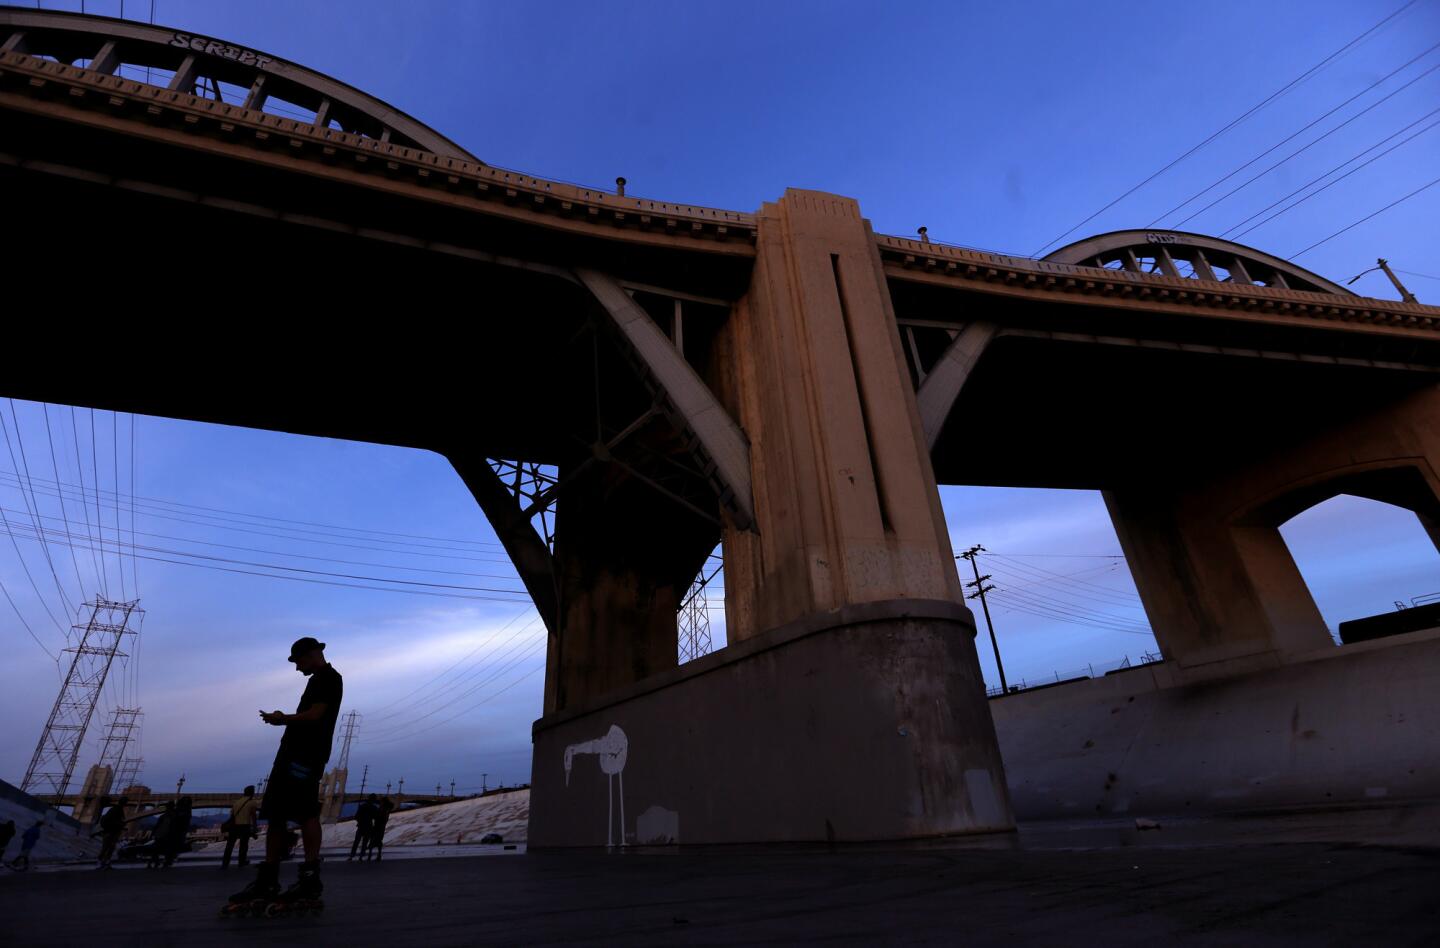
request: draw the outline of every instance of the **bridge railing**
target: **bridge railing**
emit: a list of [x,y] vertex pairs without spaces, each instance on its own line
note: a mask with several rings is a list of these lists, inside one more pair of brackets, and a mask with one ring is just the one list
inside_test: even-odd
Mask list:
[[993,698],[1066,683],[1100,677],[1123,670],[1164,662],[1163,656],[1158,653],[1144,652],[1136,659],[1131,659],[1128,655],[1121,659],[1097,665],[1093,664],[1062,671],[1058,669],[1047,676],[1032,678],[1007,679],[1008,691],[998,686],[986,686],[987,697]]

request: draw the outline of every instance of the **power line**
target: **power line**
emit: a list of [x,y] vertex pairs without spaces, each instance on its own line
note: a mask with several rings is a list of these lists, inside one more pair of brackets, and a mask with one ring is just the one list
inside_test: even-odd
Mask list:
[[[991,560],[998,560],[1007,567],[1009,571],[1018,571],[1026,577],[1038,577],[1043,581],[1079,587],[1085,595],[1095,596],[1102,593],[1105,598],[1120,600],[1114,604],[1127,605],[1140,600],[1137,594],[1099,584],[1078,579],[1079,575],[1101,571],[1102,567],[1073,574],[1063,574],[1031,564],[1017,562],[996,554]],[[1104,566],[1103,571],[1113,571],[1119,568],[1119,563]]]
[[[143,550],[147,552],[186,557],[208,561],[312,575],[371,582],[379,582],[410,586],[492,593],[521,593],[521,590],[434,583],[415,580],[397,579],[310,569],[279,564],[242,560],[126,543],[122,540],[110,541],[118,559],[128,546],[133,551]],[[38,539],[42,544],[46,542],[45,534],[54,535],[59,532],[42,527],[43,533],[39,536],[20,535],[26,539]],[[102,553],[105,552],[102,540]]]
[[[62,610],[68,614],[72,612],[71,605],[60,581],[51,556],[48,544],[42,543],[42,553],[52,574]],[[14,399],[9,399],[12,420],[15,428],[15,439],[20,448],[20,456],[24,471],[26,482],[30,482],[28,463],[24,449],[18,418],[15,412]],[[31,494],[27,494],[22,484],[21,494],[31,518],[38,530],[39,522],[37,513],[38,499]],[[8,426],[4,425],[3,416],[0,416],[0,431],[4,431],[4,437],[14,466],[15,456],[14,448],[11,444]]]
[[[293,576],[191,562],[138,553],[139,558],[149,561],[207,569],[237,574],[347,588],[360,589],[436,597],[482,601],[509,602],[522,602],[517,599],[504,599],[487,595],[469,595],[341,582],[300,576]],[[35,538],[16,534],[7,527],[5,531],[13,540],[18,536],[28,539]]]
[[1049,608],[1070,615],[1086,618],[1093,621],[1109,623],[1131,629],[1142,628],[1133,617],[1106,612],[1056,596],[1049,595],[1029,589],[1025,590],[1009,589],[1002,586],[997,592],[1023,600],[1037,607]]
[[1395,268],[1397,272],[1417,277],[1434,280],[1440,280],[1440,276],[1429,275],[1427,274]]
[[[492,693],[482,700],[447,718],[414,732],[393,736],[383,740],[369,742],[373,744],[382,744],[405,740],[410,740],[422,733],[437,728],[466,715],[503,694],[544,668],[544,663],[513,680],[504,687]],[[535,650],[530,655],[525,657],[531,657],[539,652]]]
[[[154,508],[148,504],[139,504],[140,509],[149,508],[142,516],[170,521],[292,541],[412,556],[460,560],[483,563],[509,562],[508,557],[500,553],[489,554],[485,556],[467,556],[454,553],[431,553],[400,549],[392,546],[373,546],[339,542],[335,540],[325,540],[233,526],[180,516],[171,516],[177,512],[164,507]],[[96,501],[97,519],[101,492],[86,491],[85,496],[87,505],[93,493]],[[12,472],[0,471],[0,478],[16,477]],[[169,511],[165,513],[152,512],[156,509]]]
[[[1209,191],[1366,94],[1440,47],[1440,42],[1427,49],[1357,93],[1247,161],[1174,207],[1160,215],[1145,226],[1152,227],[1162,219],[1177,211]],[[1287,157],[1174,225],[1174,229],[1180,227],[1306,150],[1362,116],[1440,67],[1438,65],[1425,71],[1323,134]]]
[[[271,516],[199,505],[141,495],[128,498],[143,508],[159,505],[159,509],[174,508],[203,512],[194,515],[250,527],[266,526],[266,523],[251,523],[246,520],[234,520],[229,518],[238,517],[294,526],[277,526],[273,529],[291,529],[298,532],[349,540],[369,540],[373,542],[388,542],[371,537],[391,537],[433,541],[444,544],[466,544],[462,547],[399,543],[403,546],[416,546],[428,549],[445,549],[460,552],[483,552],[467,548],[473,546],[502,549],[504,545],[491,541],[480,541],[392,532]],[[325,528],[323,531],[304,531],[293,528],[301,526]],[[336,530],[373,536],[352,536],[327,532]],[[67,488],[74,489],[76,485],[55,482],[57,489]],[[97,484],[94,490],[102,496],[111,493],[100,489]],[[115,493],[114,497],[117,501],[126,495]],[[89,490],[82,484],[80,489],[89,495]],[[13,472],[0,472],[13,476]],[[228,517],[211,516],[223,514]]]
[[[1310,148],[1310,147],[1367,113],[1393,96],[1423,78],[1433,73],[1440,68],[1440,64],[1431,67],[1421,74],[1385,96],[1365,109],[1335,127],[1321,136],[1272,165],[1268,168],[1254,176],[1225,195],[1188,217],[1179,223],[1182,225],[1225,199],[1262,177],[1268,174],[1287,162]],[[1237,225],[1226,231],[1226,233],[1241,226],[1260,213],[1265,213],[1261,211]],[[1366,152],[1383,143],[1383,139],[1382,142],[1372,145],[1370,149],[1365,149]],[[1416,125],[1419,121],[1423,121],[1428,115],[1417,120]],[[1349,162],[1344,162],[1338,167],[1340,167]],[[1412,127],[1408,125],[1406,128]],[[1360,154],[1364,154],[1363,150]],[[1271,207],[1275,206],[1272,203]],[[1247,229],[1246,233],[1250,232]]]
[[[21,551],[8,519],[4,512],[0,507],[0,525],[10,537],[12,545],[23,570],[35,593],[37,599],[53,623],[63,636],[67,636],[66,628],[60,624],[54,615],[47,600],[40,591],[38,584],[35,580]],[[0,415],[0,424],[3,424],[3,415]]]
[[1009,611],[1014,611],[1068,623],[1102,630],[1152,636],[1153,632],[1133,627],[1125,627],[1090,619],[1084,616],[1026,600],[1025,598],[1005,593],[1001,590],[995,593],[996,600],[1004,604]]
[[1293,260],[1302,255],[1367,221],[1440,183],[1440,178],[1436,178],[1430,182],[1339,230],[1301,250],[1291,255],[1289,259]]
[[[44,415],[49,451],[52,461],[52,468],[58,481],[59,477],[58,462],[55,451],[52,431],[48,414],[48,405],[42,403],[42,411]],[[81,576],[75,551],[72,546],[71,551],[72,566],[74,567],[77,583],[84,599],[84,582]],[[71,536],[71,532],[63,497],[60,497],[60,506],[67,539]]]
[[[130,412],[130,527],[132,544],[135,537],[135,496],[136,474],[136,420],[135,413]],[[139,596],[138,561],[132,557],[132,577],[136,590],[137,597]],[[153,14],[154,0],[151,0],[152,20]]]
[[103,546],[104,541],[103,528],[103,522],[101,518],[99,501],[100,497],[96,444],[94,420],[94,408],[89,410],[92,451],[92,480],[95,485],[96,528],[101,546],[99,556],[102,572],[102,577],[106,590],[105,594],[108,599],[108,571],[106,567]]
[[[450,575],[503,580],[518,579],[518,573],[495,574],[456,570],[450,570],[335,558],[264,548],[258,548],[147,531],[132,530],[132,545],[136,535],[212,547],[323,562],[365,566],[435,575]],[[40,519],[53,521],[58,518],[42,515]],[[4,508],[13,513],[20,513],[12,508]]]
[[[369,713],[377,720],[390,716],[378,714],[397,705],[418,693],[425,688],[444,677],[464,663],[490,642],[483,642],[470,652],[443,671],[409,693],[382,706]],[[500,635],[534,607],[528,606],[519,612],[497,631],[496,635]]]
[[[1369,152],[1400,135],[1439,112],[1439,107],[1408,125],[1306,183],[1223,233],[1228,234],[1325,178]],[[1405,144],[1434,127],[1433,123],[1404,140],[1372,157],[1329,183],[1281,210],[1237,234],[1236,239],[1268,223],[1327,189],[1331,186]]]
[[[494,648],[490,657],[492,670],[491,674],[459,693],[432,707],[424,714],[418,717],[379,728],[377,734],[386,735],[404,730],[475,694],[518,661],[524,657],[524,650],[528,648],[533,652],[534,640],[520,642],[506,649],[507,645],[531,627],[538,620],[538,616],[511,635],[507,640]],[[485,666],[477,662],[478,667],[462,680],[469,681],[483,673]],[[436,698],[445,691],[457,686],[462,682],[458,680],[431,696]],[[406,710],[388,713],[385,718],[392,718],[406,714]],[[545,644],[548,638],[542,635],[539,639],[539,644]]]
[[[413,709],[429,707],[427,713],[407,721],[401,721],[379,728],[378,733],[387,734],[405,729],[475,694],[499,674],[503,673],[522,651],[535,645],[538,639],[532,638],[511,644],[518,637],[530,629],[538,619],[538,614],[502,642],[494,644],[498,634],[490,640],[491,654],[484,660],[478,662],[472,671],[429,696],[429,704],[423,699],[384,716],[387,720],[405,716]],[[486,672],[487,666],[490,674],[440,703],[435,705],[435,700],[445,691],[473,681]],[[546,641],[546,636],[542,635],[538,641]]]
[[[86,522],[87,536],[92,545],[91,553],[92,563],[97,584],[101,584],[102,594],[106,586],[102,582],[101,566],[93,548],[95,537],[91,527],[88,511],[88,497],[84,488],[83,467],[78,436],[78,426],[75,419],[75,408],[71,405],[70,410],[72,433],[72,440],[74,445],[76,462],[76,469],[80,481],[82,494],[80,505]],[[60,483],[57,476],[57,485]]]
[[[112,472],[117,502],[115,509],[116,537],[118,542],[122,537],[120,514],[120,507],[118,501],[119,476],[118,455],[118,428],[117,413],[112,410]],[[130,598],[126,592],[124,569],[124,558],[117,548],[117,565],[119,572],[122,596],[122,600]]]
[[12,596],[1,580],[0,583],[0,591],[9,603],[17,618],[30,636],[52,660],[56,662],[58,667],[59,658],[57,654],[52,652],[38,636],[20,611]]
[[1086,224],[1243,122],[1249,117],[1309,78],[1330,62],[1415,4],[1418,0],[1409,0],[1405,4],[1263,100],[1154,173],[1078,223],[1040,247],[1032,256],[1038,257],[1044,250]]

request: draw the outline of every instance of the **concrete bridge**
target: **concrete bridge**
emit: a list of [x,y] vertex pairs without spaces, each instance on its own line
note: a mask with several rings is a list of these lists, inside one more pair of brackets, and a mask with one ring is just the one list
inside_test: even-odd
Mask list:
[[[939,482],[1103,490],[1165,662],[1165,693],[1183,733],[1187,690],[1276,672],[1334,646],[1277,529],[1291,515],[1342,492],[1410,508],[1440,542],[1440,308],[1366,298],[1264,252],[1197,234],[1143,231],[1095,235],[1037,261],[874,234],[853,198],[793,189],[755,211],[720,210],[565,185],[490,166],[423,124],[343,83],[256,50],[186,32],[96,17],[0,10],[0,174],[8,213],[1,248],[18,275],[6,288],[12,312],[68,315],[20,322],[14,331],[40,350],[81,333],[104,339],[129,381],[12,359],[0,395],[431,449],[449,458],[500,536],[549,630],[544,712],[535,725],[531,845],[880,839],[1005,830],[1013,825],[1010,796],[937,489]],[[728,648],[677,668],[675,615],[681,597],[718,541],[725,556]],[[1284,753],[1274,766],[1294,772],[1292,803],[1334,798],[1325,764]],[[1331,769],[1396,768],[1396,743],[1344,738]],[[1179,738],[1153,767],[1182,767],[1190,752]],[[983,453],[965,438],[979,413],[988,419]],[[1362,798],[1366,783],[1351,773],[1339,796]],[[1440,793],[1440,771],[1410,786]]]
[[[181,795],[191,798],[193,809],[228,809],[244,797],[241,793],[211,793],[185,793]],[[174,792],[148,792],[137,795],[126,794],[129,803],[137,807],[154,809],[179,799]],[[37,795],[38,799],[50,806],[61,808],[69,807],[76,811],[83,809],[91,802],[90,798],[77,794],[54,795]],[[343,798],[343,804],[359,803],[370,794],[346,793]],[[407,800],[423,799],[429,801],[430,797],[418,798],[411,796]],[[117,793],[111,796],[117,799],[121,794]]]

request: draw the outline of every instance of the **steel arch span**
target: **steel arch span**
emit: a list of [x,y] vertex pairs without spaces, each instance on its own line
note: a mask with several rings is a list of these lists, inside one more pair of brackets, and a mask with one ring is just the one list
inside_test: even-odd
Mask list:
[[22,53],[71,65],[82,64],[91,74],[120,75],[171,91],[197,94],[244,109],[304,117],[317,128],[334,128],[350,134],[468,161],[479,160],[446,137],[390,105],[327,75],[261,51],[188,32],[122,19],[39,10],[0,8],[0,51]]
[[1259,250],[1221,239],[1187,232],[1156,230],[1122,230],[1092,236],[1057,249],[1044,258],[1048,261],[1196,279],[1213,282],[1263,286],[1328,293],[1349,297],[1356,296],[1351,291],[1292,263]]

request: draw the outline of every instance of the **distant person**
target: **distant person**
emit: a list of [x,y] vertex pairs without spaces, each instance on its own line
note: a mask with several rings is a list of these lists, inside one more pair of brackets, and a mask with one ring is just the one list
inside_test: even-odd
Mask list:
[[114,851],[123,833],[126,821],[125,812],[129,799],[123,796],[105,811],[100,820],[100,832],[102,839],[102,846],[99,856],[99,867],[103,869],[111,868]]
[[188,850],[187,840],[191,829],[193,801],[191,797],[185,796],[180,799],[172,812],[167,832],[163,840],[164,854],[163,867],[167,868],[173,865],[180,853]]
[[319,783],[329,757],[343,692],[342,676],[324,659],[325,644],[306,636],[293,643],[289,657],[297,671],[309,678],[295,713],[260,712],[261,719],[268,724],[285,728],[258,816],[267,820],[266,854],[253,883],[231,897],[234,902],[275,898],[280,893],[279,876],[280,862],[288,850],[288,823],[299,823],[305,856],[297,882],[281,896],[284,900],[318,899],[324,890],[319,877],[319,852],[321,841]]
[[20,854],[10,864],[12,869],[19,871],[26,871],[29,867],[31,853],[37,844],[44,824],[43,817],[27,829],[22,836],[22,842]]
[[174,801],[167,801],[162,806],[161,811],[152,828],[147,868],[158,868],[163,864],[171,834],[171,827],[174,821]]
[[248,864],[248,849],[250,841],[256,834],[256,818],[259,802],[255,796],[255,786],[247,785],[244,789],[242,798],[232,804],[230,816],[225,825],[226,843],[222,859],[222,869],[228,869],[235,843],[239,842],[238,866],[243,867]]
[[389,817],[395,806],[388,797],[380,802],[375,816],[370,838],[370,843],[365,858],[368,860],[373,852],[374,859],[378,861],[382,858],[384,839]]
[[16,833],[16,828],[13,820],[7,820],[4,824],[0,824],[0,861],[3,861],[4,853]]
[[358,851],[362,859],[368,851],[375,818],[379,808],[376,794],[370,794],[368,798],[360,804],[356,812],[356,829],[350,853],[346,861],[353,860],[356,856]]

